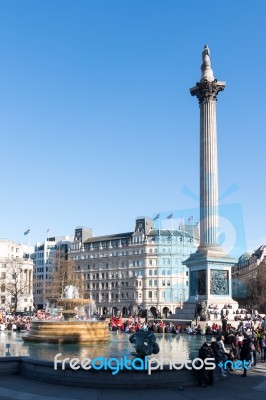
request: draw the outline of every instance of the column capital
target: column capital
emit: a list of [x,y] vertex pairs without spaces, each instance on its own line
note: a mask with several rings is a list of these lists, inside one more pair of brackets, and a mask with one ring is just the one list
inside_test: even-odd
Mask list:
[[203,102],[212,100],[213,101],[217,101],[217,96],[220,91],[223,91],[226,85],[226,82],[217,81],[216,79],[212,81],[210,81],[206,79],[203,79],[199,82],[197,82],[196,86],[195,86],[189,90],[192,96],[196,96],[198,98],[199,104],[203,103]]

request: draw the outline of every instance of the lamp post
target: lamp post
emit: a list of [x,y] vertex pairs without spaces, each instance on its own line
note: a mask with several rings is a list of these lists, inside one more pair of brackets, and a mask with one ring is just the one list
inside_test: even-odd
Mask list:
[[179,295],[180,301],[180,307],[182,310],[182,293],[181,291]]
[[197,307],[199,296],[197,291],[196,290],[195,299],[195,313],[196,327],[197,325],[197,318],[198,316]]

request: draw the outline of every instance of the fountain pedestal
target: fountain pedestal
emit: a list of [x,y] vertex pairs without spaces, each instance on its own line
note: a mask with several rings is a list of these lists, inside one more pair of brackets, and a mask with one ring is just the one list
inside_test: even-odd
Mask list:
[[91,344],[105,342],[109,341],[110,335],[108,323],[105,321],[78,320],[74,318],[76,315],[82,313],[76,308],[92,304],[92,300],[88,299],[64,298],[59,300],[56,302],[64,308],[62,312],[64,316],[64,321],[46,320],[36,321],[32,321],[30,331],[28,335],[23,337],[23,340],[27,342],[36,342],[57,343],[61,344],[66,343],[86,343]]
[[61,344],[66,343],[86,343],[91,344],[105,342],[109,341],[110,335],[107,321],[32,321],[30,331],[28,335],[23,337],[24,342],[36,342],[57,343]]

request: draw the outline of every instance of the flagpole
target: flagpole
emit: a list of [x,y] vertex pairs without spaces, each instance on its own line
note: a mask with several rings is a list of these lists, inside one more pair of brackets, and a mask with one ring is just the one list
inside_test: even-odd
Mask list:
[[31,235],[29,231],[28,245],[30,249],[30,235]]
[[172,218],[171,221],[172,219],[171,223],[172,231],[171,235],[173,238],[173,212],[172,214]]

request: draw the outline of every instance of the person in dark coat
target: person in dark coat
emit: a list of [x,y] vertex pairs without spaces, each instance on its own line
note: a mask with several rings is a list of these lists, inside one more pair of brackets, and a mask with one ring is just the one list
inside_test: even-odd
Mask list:
[[[241,362],[248,361],[251,363],[252,357],[251,353],[253,352],[252,347],[252,342],[250,338],[246,338],[243,342],[242,347],[240,351],[240,359],[243,361]],[[244,372],[242,376],[242,377],[246,377],[247,375],[247,367],[246,369],[244,365]],[[250,369],[249,367],[248,369]]]
[[[204,365],[199,371],[198,369],[199,379],[199,386],[202,387],[206,387],[206,384],[211,385],[213,385],[214,379],[213,374],[213,370],[206,370],[205,367],[205,363]],[[199,358],[204,361],[207,358],[214,358],[214,355],[211,346],[210,347],[206,341],[201,347],[199,350],[198,354],[198,358]]]

